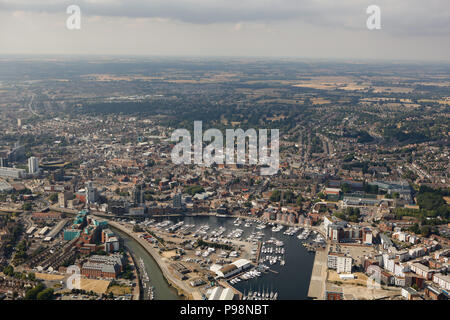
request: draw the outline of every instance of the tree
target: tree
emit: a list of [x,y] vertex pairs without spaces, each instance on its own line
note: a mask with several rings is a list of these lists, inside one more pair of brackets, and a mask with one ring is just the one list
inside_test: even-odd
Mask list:
[[445,205],[445,202],[440,194],[436,193],[426,192],[425,193],[419,194],[417,197],[417,202],[421,208],[429,210],[433,210],[438,208],[443,205]]
[[14,274],[14,267],[10,265],[6,266],[3,270],[3,273],[8,276],[13,276]]
[[349,154],[347,155],[343,158],[343,162],[351,162],[354,158],[354,154]]
[[425,237],[427,237],[431,235],[431,227],[427,225],[423,226],[422,225],[421,231],[421,235]]
[[26,293],[24,299],[27,300],[36,300],[37,296],[41,291],[45,289],[45,286],[41,283],[39,283],[36,287],[29,289]]
[[144,195],[144,199],[147,201],[154,201],[154,199],[152,195],[148,193],[145,193]]
[[50,300],[54,298],[54,289],[52,288],[47,288],[37,294],[37,300]]
[[358,222],[360,218],[360,209],[358,208],[349,207],[344,211],[335,213],[335,216],[341,219],[348,221],[354,222]]
[[341,187],[343,194],[345,194],[349,192],[350,190],[350,185],[347,183],[343,183],[341,186]]
[[419,234],[421,230],[420,229],[419,225],[416,222],[414,225],[409,228],[409,232],[410,231],[416,234]]
[[55,203],[58,199],[58,194],[56,193],[52,193],[54,194],[50,195],[49,200],[53,203]]
[[303,200],[303,198],[300,194],[297,198],[296,202],[297,206],[302,206]]
[[283,193],[283,200],[287,201],[285,202],[288,203],[293,203],[294,201],[294,195],[292,191],[288,190]]
[[270,197],[270,201],[273,202],[279,202],[281,197],[281,192],[278,190],[274,190],[271,195]]
[[199,185],[195,185],[193,186],[189,186],[185,188],[184,192],[189,194],[189,195],[193,196],[198,193],[203,193],[205,191],[203,187]]

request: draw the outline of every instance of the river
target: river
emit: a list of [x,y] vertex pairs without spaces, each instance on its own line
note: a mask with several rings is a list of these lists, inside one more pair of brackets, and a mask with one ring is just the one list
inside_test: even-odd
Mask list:
[[150,278],[151,285],[155,286],[155,300],[177,300],[181,299],[177,294],[176,290],[170,286],[164,277],[158,265],[146,250],[142,248],[142,246],[129,236],[117,229],[111,226],[111,229],[120,236],[123,240],[124,244],[131,252],[137,263],[139,261],[139,257],[143,259],[147,272]]

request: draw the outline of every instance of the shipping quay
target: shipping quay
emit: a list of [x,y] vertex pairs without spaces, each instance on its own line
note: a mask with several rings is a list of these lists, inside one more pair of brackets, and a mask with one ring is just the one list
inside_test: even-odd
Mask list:
[[316,251],[314,263],[308,292],[308,297],[317,300],[323,300],[325,295],[325,287],[327,279],[327,257],[329,249],[328,243],[325,250],[320,250]]

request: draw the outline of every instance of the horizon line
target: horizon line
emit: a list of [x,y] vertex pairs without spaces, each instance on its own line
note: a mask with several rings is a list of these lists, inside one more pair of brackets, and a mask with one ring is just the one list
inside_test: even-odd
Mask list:
[[242,59],[267,60],[273,60],[320,61],[325,62],[327,61],[346,62],[375,62],[408,63],[441,63],[450,64],[450,58],[446,60],[440,59],[389,58],[347,57],[319,57],[297,56],[267,56],[263,55],[259,56],[251,55],[213,55],[191,54],[119,54],[87,53],[11,53],[0,53],[0,58],[44,58],[53,58],[57,57],[64,58],[86,58],[90,57],[95,58],[152,58],[172,59],[170,58],[183,59],[196,58],[221,60]]

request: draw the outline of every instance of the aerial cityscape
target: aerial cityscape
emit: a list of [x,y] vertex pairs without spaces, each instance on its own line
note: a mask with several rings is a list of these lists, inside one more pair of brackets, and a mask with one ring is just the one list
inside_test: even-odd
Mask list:
[[[417,26],[407,19],[417,13],[401,0],[394,9],[383,0],[378,5],[360,6],[346,0],[335,6],[326,1],[267,1],[265,5],[248,1],[188,1],[100,1],[57,2],[0,0],[0,18],[10,29],[0,35],[0,271],[0,301],[20,300],[71,301],[151,300],[185,304],[177,314],[213,316],[222,310],[196,309],[192,301],[226,301],[225,312],[260,314],[262,309],[284,300],[374,300],[450,300],[450,45],[449,5],[438,0],[423,12],[425,16]],[[229,301],[252,307],[243,311]],[[293,27],[303,38],[294,38]]]
[[[4,299],[211,299],[271,300],[280,299],[443,299],[448,297],[450,244],[449,217],[449,143],[450,67],[431,64],[418,65],[305,62],[299,61],[228,59],[124,59],[37,60],[24,58],[1,60],[1,205],[1,292]],[[176,127],[192,130],[195,120],[202,120],[204,128],[280,128],[279,167],[275,175],[260,175],[259,164],[173,164],[170,154],[175,144],[170,137]],[[80,274],[78,284],[68,267]],[[30,67],[40,70],[36,75],[29,74]]]

